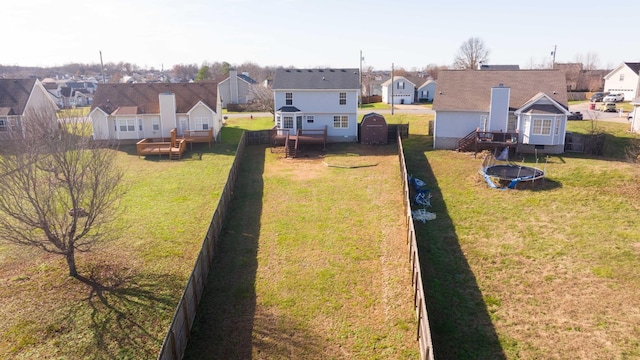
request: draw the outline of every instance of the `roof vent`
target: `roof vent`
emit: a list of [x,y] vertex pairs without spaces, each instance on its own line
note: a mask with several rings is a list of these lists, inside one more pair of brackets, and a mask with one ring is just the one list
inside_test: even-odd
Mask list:
[[336,72],[332,69],[330,69],[330,72]]
[[326,80],[324,76],[323,76],[322,80]]
[[504,84],[503,83],[499,83],[498,87],[499,86],[500,87],[504,87]]

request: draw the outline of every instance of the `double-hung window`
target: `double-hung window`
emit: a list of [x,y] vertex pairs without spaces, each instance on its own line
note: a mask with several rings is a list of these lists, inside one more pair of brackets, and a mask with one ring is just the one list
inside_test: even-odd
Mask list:
[[135,126],[135,119],[119,119],[118,122],[119,127],[119,131],[124,132],[134,132],[136,131]]
[[334,119],[333,123],[334,121],[333,127],[336,128],[348,128],[348,123],[349,117],[346,115],[334,115],[333,119]]
[[340,92],[339,95],[339,104],[342,105],[346,105],[347,101],[347,99],[346,92]]
[[194,118],[195,128],[197,130],[208,130],[209,128],[209,118],[207,117],[196,117]]
[[533,129],[532,134],[535,135],[549,135],[551,134],[551,130],[552,120],[550,119],[534,119],[533,122]]
[[283,119],[283,128],[288,129],[292,129],[293,127],[293,116],[284,116]]
[[289,92],[285,93],[285,105],[293,105],[293,94]]

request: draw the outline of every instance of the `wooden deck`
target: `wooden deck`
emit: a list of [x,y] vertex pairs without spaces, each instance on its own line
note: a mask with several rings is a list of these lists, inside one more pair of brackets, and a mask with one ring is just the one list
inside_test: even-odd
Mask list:
[[301,146],[307,144],[323,144],[323,150],[326,150],[327,132],[327,128],[326,126],[322,129],[299,129],[295,135],[290,135],[288,129],[272,129],[271,140],[273,147],[284,146],[286,157],[296,157],[298,150],[300,150]]
[[518,135],[517,131],[509,132],[495,132],[475,130],[470,133],[462,139],[458,141],[457,151],[473,151],[476,153],[483,150],[508,147],[509,148],[518,146]]
[[169,159],[180,159],[186,148],[186,140],[182,139],[176,139],[176,129],[171,129],[171,141],[166,142],[164,141],[157,141],[147,138],[141,140],[136,143],[136,147],[138,156],[159,155],[157,156],[168,155]]
[[193,143],[207,143],[211,150],[211,145],[213,141],[213,128],[206,130],[183,130],[183,138],[191,147],[192,150]]

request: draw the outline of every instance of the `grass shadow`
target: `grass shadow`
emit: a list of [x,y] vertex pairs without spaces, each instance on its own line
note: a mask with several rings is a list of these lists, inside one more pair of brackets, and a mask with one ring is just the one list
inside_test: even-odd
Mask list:
[[214,258],[192,330],[191,337],[185,353],[184,359],[250,359],[252,355],[252,335],[256,304],[255,281],[257,266],[258,241],[260,234],[260,221],[262,209],[264,161],[265,146],[247,146],[239,171],[232,204],[219,241],[217,254]]
[[109,359],[130,358],[155,358],[165,335],[157,326],[158,313],[172,314],[176,301],[175,296],[157,290],[164,288],[179,288],[184,281],[176,277],[164,275],[151,276],[131,274],[126,268],[103,263],[91,265],[88,276],[79,275],[77,279],[89,287],[89,292],[84,301],[71,309],[66,321],[75,321],[76,317],[87,316],[90,343],[79,343],[75,346],[60,348],[72,357]]
[[431,136],[411,135],[404,143],[406,160],[409,173],[423,180],[433,196],[430,211],[437,213],[437,219],[424,224],[416,221],[415,226],[426,291],[427,305],[430,322],[435,358],[440,359],[507,359],[491,320],[485,301],[479,288],[476,279],[460,246],[456,232],[456,226],[448,215],[447,204],[443,201],[436,201],[444,198],[429,163],[427,150],[431,149]]

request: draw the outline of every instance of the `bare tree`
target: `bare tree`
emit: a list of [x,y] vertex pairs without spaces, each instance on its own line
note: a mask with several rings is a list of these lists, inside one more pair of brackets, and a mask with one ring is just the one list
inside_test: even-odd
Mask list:
[[260,84],[254,84],[250,86],[249,91],[249,95],[251,99],[251,103],[250,105],[251,109],[258,111],[266,112],[270,112],[271,114],[275,114],[274,103],[274,96],[272,90],[269,88]]
[[37,247],[47,252],[61,255],[66,259],[70,276],[81,279],[77,272],[75,258],[76,251],[80,252],[89,251],[94,243],[105,236],[108,225],[116,213],[119,197],[121,193],[120,182],[123,174],[116,164],[116,153],[110,149],[102,147],[88,136],[87,125],[83,118],[70,116],[58,120],[53,113],[31,111],[27,113],[22,122],[22,128],[15,131],[11,146],[0,156],[0,176],[3,186],[0,196],[0,241],[11,244]]
[[482,40],[478,38],[472,37],[462,43],[454,60],[454,68],[459,69],[467,69],[478,70],[480,63],[487,62],[489,51]]

